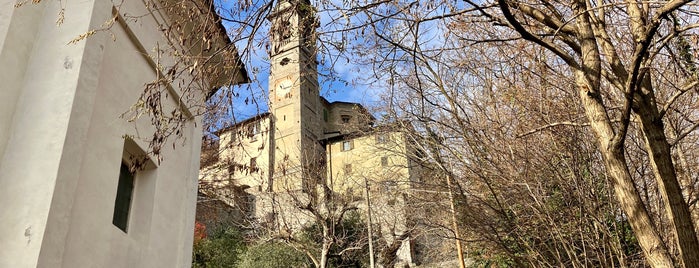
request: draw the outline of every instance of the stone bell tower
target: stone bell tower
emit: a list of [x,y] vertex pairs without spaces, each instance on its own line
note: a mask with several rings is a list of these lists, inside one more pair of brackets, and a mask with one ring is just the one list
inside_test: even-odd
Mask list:
[[269,84],[270,112],[273,114],[275,150],[274,156],[273,191],[306,189],[316,180],[321,171],[322,148],[318,142],[322,134],[320,123],[320,103],[316,56],[315,33],[316,21],[313,8],[308,0],[281,0],[267,19],[271,21],[270,73]]

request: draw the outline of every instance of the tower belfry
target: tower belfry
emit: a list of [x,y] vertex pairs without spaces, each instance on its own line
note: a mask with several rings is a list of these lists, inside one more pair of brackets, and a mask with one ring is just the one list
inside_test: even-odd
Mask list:
[[[308,0],[281,0],[268,17],[271,23],[270,71],[269,82],[270,110],[274,124],[275,151],[274,156],[273,186],[274,190],[306,188],[315,176],[311,175],[315,169],[321,169],[317,164],[323,155],[318,141],[322,134],[320,123],[320,102],[317,69],[315,38],[316,20],[314,16],[313,8]],[[319,170],[315,173],[321,174]]]

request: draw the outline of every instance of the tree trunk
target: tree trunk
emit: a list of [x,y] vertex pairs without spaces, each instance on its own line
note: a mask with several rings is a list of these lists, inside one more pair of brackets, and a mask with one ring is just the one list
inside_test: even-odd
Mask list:
[[330,237],[330,232],[329,227],[325,226],[323,226],[323,239],[321,253],[320,255],[319,268],[325,268],[327,267],[328,257],[332,243],[332,241]]
[[664,267],[670,268],[674,267],[673,262],[664,243],[656,230],[642,201],[628,169],[624,154],[623,144],[611,144],[615,135],[601,98],[596,91],[591,90],[584,73],[576,70],[576,82],[579,88],[579,92],[586,115],[597,138],[607,172],[612,181],[615,195],[624,211],[640,245],[650,265],[655,268]]
[[666,247],[653,224],[636,188],[634,184],[625,161],[623,150],[611,150],[603,149],[602,153],[608,173],[612,180],[612,184],[614,188],[615,195],[624,211],[640,245],[649,263],[653,267],[675,267]]
[[651,165],[664,203],[668,218],[672,224],[674,230],[673,234],[677,240],[681,258],[685,267],[689,268],[694,267],[699,267],[699,242],[688,206],[683,196],[672,159],[669,143],[665,134],[663,124],[653,100],[652,91],[639,92],[635,108],[635,112],[641,123],[642,130],[645,138]]

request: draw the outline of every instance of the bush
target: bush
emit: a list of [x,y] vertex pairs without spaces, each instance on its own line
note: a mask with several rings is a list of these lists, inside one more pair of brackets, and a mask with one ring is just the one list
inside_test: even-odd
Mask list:
[[281,267],[312,267],[312,264],[307,256],[303,253],[285,244],[276,242],[269,242],[271,243],[259,244],[251,247],[240,257],[240,261],[236,267],[241,268],[258,268]]
[[234,267],[239,260],[239,256],[244,252],[246,247],[242,236],[239,230],[233,227],[227,226],[229,227],[220,227],[213,231],[210,237],[199,240],[194,244],[193,255],[193,260],[192,267],[198,268],[209,267],[207,268],[226,267]]

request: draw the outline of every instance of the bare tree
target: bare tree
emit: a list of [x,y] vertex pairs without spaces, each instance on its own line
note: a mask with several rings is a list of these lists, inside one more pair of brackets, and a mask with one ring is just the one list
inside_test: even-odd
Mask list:
[[[425,123],[419,130],[438,146],[432,151],[433,157],[444,154],[461,157],[437,162],[442,170],[463,181],[470,176],[485,178],[493,176],[455,165],[467,163],[465,155],[485,155],[484,161],[509,155],[512,161],[515,150],[495,150],[482,144],[493,143],[490,130],[527,139],[530,135],[566,126],[591,130],[592,135],[583,135],[578,138],[594,142],[610,186],[648,261],[653,267],[670,267],[680,263],[687,267],[699,267],[699,244],[689,206],[696,207],[697,166],[694,160],[697,122],[696,115],[697,81],[694,61],[697,19],[696,6],[689,1],[648,2],[574,1],[499,1],[453,3],[445,2],[348,1],[341,3],[323,1],[314,3],[318,13],[328,17],[318,34],[321,62],[330,66],[349,56],[371,56],[376,79],[396,92],[405,91],[403,108],[395,117],[411,115]],[[183,2],[154,2],[153,9],[167,10],[176,22],[163,28],[171,43],[155,49],[154,62],[160,70],[157,80],[147,84],[142,98],[126,116],[133,119],[148,113],[156,130],[151,139],[150,153],[157,155],[170,137],[178,137],[178,126],[189,116],[164,110],[159,100],[168,93],[168,84],[178,83],[193,89],[209,75],[213,65],[240,66],[240,62],[227,62],[236,52],[232,45],[221,48],[211,46],[210,40],[223,37],[215,17],[201,28],[192,29],[189,22],[211,12],[214,5]],[[229,34],[233,42],[248,41],[243,53],[245,59],[269,43],[258,34],[265,29],[265,19],[274,5],[273,1],[241,1],[221,12],[223,19],[235,25]],[[557,109],[539,109],[540,120],[525,120],[514,105],[521,99],[528,100],[521,105],[562,105]],[[182,94],[182,105],[204,109],[204,100],[188,99],[186,90]],[[159,55],[165,54],[198,56],[181,58],[174,62],[159,62]],[[230,97],[237,93],[228,93],[211,107],[230,107]],[[508,128],[502,118],[524,122],[518,128]],[[500,96],[499,101],[473,98],[474,94]],[[111,20],[127,19],[138,20],[139,14],[121,15]],[[471,118],[478,114],[489,114],[474,126]],[[445,136],[440,126],[461,136]],[[522,172],[516,165],[502,175]],[[452,144],[470,144],[459,152]],[[506,191],[493,196],[509,197],[512,193]],[[461,69],[469,69],[465,74],[452,71]],[[468,143],[471,136],[482,138]],[[514,90],[502,97],[508,87]],[[535,85],[551,87],[545,91]],[[552,98],[559,102],[546,102]]]
[[[456,50],[466,53],[475,46],[482,48],[476,62],[480,64],[470,76],[484,75],[483,71],[494,72],[495,80],[507,81],[521,72],[537,72],[568,83],[558,85],[564,97],[573,99],[582,110],[568,109],[568,113],[583,116],[564,121],[548,120],[541,126],[533,127],[534,132],[561,125],[584,126],[591,129],[612,188],[650,264],[659,267],[670,267],[677,263],[690,267],[699,265],[698,243],[693,221],[678,178],[670,147],[677,142],[667,137],[665,125],[679,99],[692,97],[696,84],[691,57],[689,61],[685,56],[694,54],[690,44],[677,45],[694,33],[694,6],[687,1],[647,4],[633,2],[575,1],[563,3],[544,1],[516,2],[502,1],[442,7],[414,2],[404,3],[384,3],[388,11],[370,8],[361,10],[369,19],[366,27],[373,35],[365,37],[381,55],[373,64],[381,71],[376,74],[391,83],[398,73],[408,68],[415,70],[407,80],[415,88],[417,100],[404,100],[413,103],[415,110],[430,106],[425,104],[444,104],[447,115],[464,134],[471,111],[458,101],[470,95],[446,84],[473,77],[453,77],[446,68],[470,64],[459,60]],[[637,183],[646,183],[648,177],[656,179],[652,185],[659,196],[655,204],[643,196]],[[649,211],[654,204],[662,206],[654,211],[664,212],[660,219],[667,219],[669,228],[665,232],[661,222],[655,223]],[[651,168],[649,173],[633,174],[630,165],[641,166],[648,164]],[[543,92],[521,90],[511,97],[516,99],[529,97]],[[630,143],[643,145],[634,149],[647,152],[648,159],[630,153]],[[690,118],[679,133],[690,133],[696,129]],[[440,36],[432,35],[426,30],[440,23]],[[490,83],[481,86],[501,88],[514,85]],[[675,247],[679,252],[676,262],[671,252]],[[426,91],[424,84],[431,84],[436,91]],[[438,95],[431,101],[423,97],[427,94]],[[495,57],[489,57],[491,53],[511,53]],[[482,112],[501,113],[505,111],[489,110]],[[454,63],[450,65],[438,65],[445,62]],[[437,122],[444,119],[428,118]],[[533,69],[538,63],[541,69]],[[679,139],[685,136],[674,134]]]
[[[321,26],[318,37],[322,62],[334,63],[350,55],[358,57],[369,56],[371,61],[365,62],[376,68],[375,79],[395,92],[413,91],[402,99],[408,105],[396,117],[410,114],[430,124],[445,122],[462,137],[451,142],[467,143],[466,135],[483,134],[491,127],[522,138],[553,128],[570,127],[588,129],[595,135],[579,137],[594,142],[612,190],[649,263],[656,267],[668,267],[681,263],[687,267],[699,266],[699,245],[686,196],[697,188],[684,170],[692,168],[683,156],[695,149],[688,141],[696,137],[695,107],[685,105],[697,96],[693,43],[697,18],[694,5],[687,0],[653,3],[594,1],[572,1],[568,2],[499,0],[493,2],[437,3],[377,1],[373,2],[317,2],[318,14],[328,14],[330,23]],[[472,94],[500,95],[508,87],[514,88],[509,94],[510,102],[527,99],[526,105],[554,105],[546,99],[554,98],[565,104],[555,109],[539,109],[541,120],[531,120],[515,129],[486,124],[474,130],[469,120],[474,114],[489,113],[494,117],[483,121],[490,122],[506,114],[518,120],[515,107],[501,104],[490,108],[476,98]],[[457,155],[475,154],[487,148],[476,143],[460,152],[439,141],[436,152]],[[424,127],[422,134],[437,133],[432,142],[447,139],[437,130]],[[273,3],[257,3],[262,13]],[[468,68],[470,72],[457,74],[451,70]],[[253,23],[247,29],[258,30],[260,24]],[[443,105],[441,110],[430,110],[435,104]],[[491,142],[490,137],[481,135],[484,143]],[[451,163],[442,169],[456,171]],[[506,192],[499,195],[506,197],[511,194]]]
[[[596,139],[618,200],[624,210],[644,252],[650,263],[656,267],[673,267],[673,261],[658,230],[653,224],[630,173],[625,148],[632,117],[638,121],[645,141],[645,145],[666,213],[673,226],[669,235],[677,241],[682,263],[687,267],[699,266],[699,244],[690,214],[681,190],[670,151],[670,140],[666,137],[663,121],[665,106],[672,105],[672,99],[661,105],[657,99],[665,87],[663,79],[653,75],[657,63],[678,63],[674,61],[665,61],[658,55],[670,49],[663,43],[673,39],[682,31],[669,18],[678,15],[688,2],[676,1],[655,5],[632,2],[618,3],[575,1],[565,6],[557,6],[553,3],[537,8],[528,3],[501,0],[497,2],[499,13],[494,21],[506,24],[524,39],[545,49],[561,60],[574,76],[580,102]],[[693,76],[673,85],[677,96],[689,91],[695,84]],[[625,35],[621,35],[617,26],[624,25]]]

